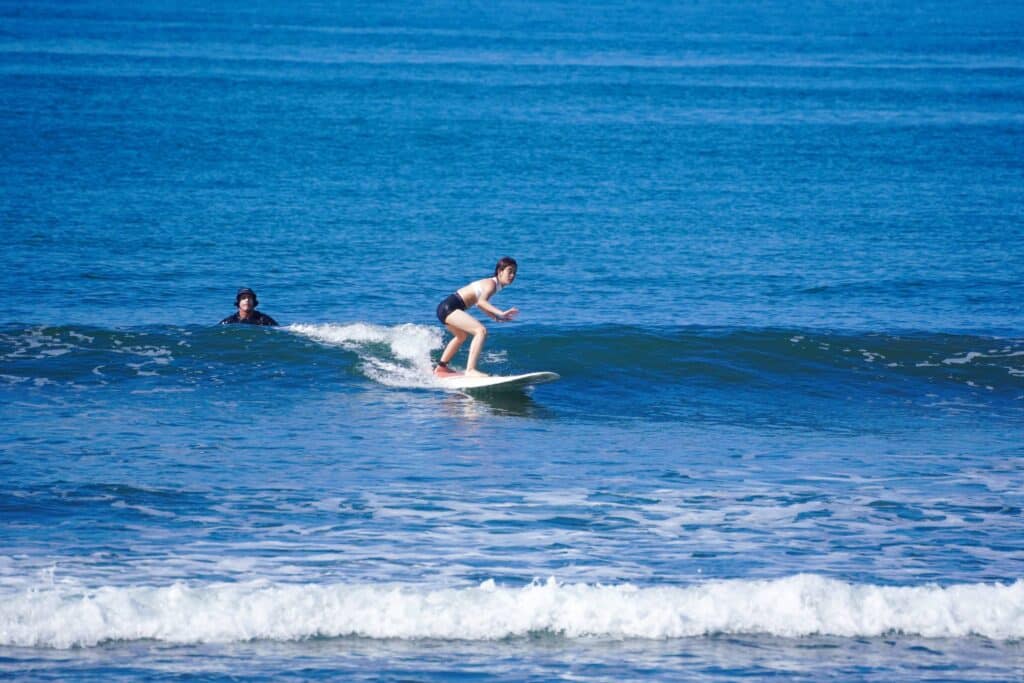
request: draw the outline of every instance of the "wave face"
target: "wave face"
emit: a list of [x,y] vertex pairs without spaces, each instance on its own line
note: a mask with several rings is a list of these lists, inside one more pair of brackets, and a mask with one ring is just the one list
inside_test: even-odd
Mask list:
[[[488,371],[503,374],[542,369],[559,371],[574,400],[563,407],[581,417],[702,420],[809,420],[821,405],[832,405],[837,415],[895,409],[916,414],[974,413],[989,416],[1019,416],[1024,407],[1024,339],[926,333],[844,333],[801,329],[584,327],[501,326],[490,336],[482,362]],[[413,389],[438,389],[429,371],[446,340],[439,327],[408,323],[391,326],[355,322],[298,324],[274,331],[231,327],[147,328],[114,330],[85,327],[7,326],[0,331],[1,391],[20,392],[121,388],[133,393],[193,392],[233,383],[242,369],[253,380],[273,381],[276,390],[316,387],[343,390],[367,386]],[[465,349],[455,361],[465,362]]]
[[[611,378],[656,386],[684,381],[701,384],[786,383],[829,376],[853,383],[916,381],[927,383],[971,386],[1000,394],[1024,391],[1024,339],[925,333],[843,333],[803,329],[585,327],[527,327],[501,328],[490,336],[485,358],[494,373],[536,367],[553,368],[570,378],[589,380]],[[358,366],[364,377],[391,386],[419,387],[447,337],[439,327],[408,323],[390,326],[361,322],[345,323],[298,323],[279,330],[242,328],[238,326],[106,329],[84,326],[6,326],[0,329],[0,360],[4,361],[7,382],[72,379],[100,384],[145,376],[188,376],[192,365],[224,366],[253,365],[259,370],[272,361],[289,370],[331,361]]]
[[546,633],[567,638],[666,639],[725,634],[765,634],[791,638],[819,634],[854,638],[899,634],[936,638],[979,636],[996,640],[1024,639],[1024,583],[905,587],[851,584],[808,574],[768,581],[720,581],[687,587],[638,587],[631,585],[561,584],[552,579],[518,588],[502,587],[489,580],[473,588],[428,589],[405,585],[320,585],[252,583],[120,588],[109,587],[86,591],[62,585],[6,596],[0,607],[0,645],[58,648],[94,646],[111,641],[151,640],[172,643],[222,643],[255,640],[296,640],[343,637],[382,639],[496,640]]

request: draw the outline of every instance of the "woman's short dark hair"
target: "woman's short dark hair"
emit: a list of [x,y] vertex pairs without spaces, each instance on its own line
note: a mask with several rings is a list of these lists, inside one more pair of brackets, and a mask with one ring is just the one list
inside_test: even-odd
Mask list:
[[498,261],[495,267],[494,276],[497,276],[504,268],[511,266],[516,271],[518,270],[518,266],[516,260],[509,256],[505,256]]

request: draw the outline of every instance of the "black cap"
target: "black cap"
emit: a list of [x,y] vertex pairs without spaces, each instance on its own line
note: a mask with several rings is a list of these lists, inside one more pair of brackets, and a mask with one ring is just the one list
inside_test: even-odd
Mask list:
[[253,299],[253,307],[255,308],[259,303],[255,292],[251,288],[245,287],[238,290],[235,300],[235,306],[237,307],[241,299],[245,296],[251,296]]

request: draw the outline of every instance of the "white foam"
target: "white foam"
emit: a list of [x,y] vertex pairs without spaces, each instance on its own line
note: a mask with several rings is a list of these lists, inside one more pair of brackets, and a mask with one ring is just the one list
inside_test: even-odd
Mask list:
[[507,361],[508,357],[507,349],[500,351],[488,351],[484,353],[485,361],[489,364],[495,364]]
[[177,518],[176,514],[147,506],[137,505],[130,505],[122,501],[116,501],[112,503],[111,507],[118,509],[127,509],[134,510],[148,516],[164,518]]
[[[437,384],[433,379],[430,352],[441,347],[442,335],[438,328],[412,324],[402,324],[390,327],[363,323],[345,324],[322,324],[318,325],[298,324],[289,325],[286,329],[325,344],[339,346],[358,355],[362,363],[362,370],[370,378],[388,386],[407,387],[433,387]],[[383,354],[382,344],[387,350]]]
[[983,358],[987,357],[985,354],[973,351],[967,353],[964,357],[948,358],[943,360],[942,363],[948,365],[959,364],[957,365],[967,364],[978,358]]
[[558,584],[554,579],[521,587],[502,587],[489,580],[476,587],[435,589],[403,584],[274,584],[267,581],[194,585],[180,583],[161,587],[105,587],[89,590],[68,583],[36,582],[32,589],[0,595],[0,645],[57,648],[91,646],[110,641],[152,640],[175,643],[234,642],[261,639],[292,641],[316,637],[491,640],[545,632],[569,638],[592,637],[659,639],[702,636],[709,634],[768,634],[784,637],[819,635],[862,637],[902,634],[926,637],[959,638],[973,635],[1002,640],[1024,638],[1024,579],[1011,584],[899,587],[853,584],[812,575],[798,575],[782,579],[714,581],[686,587],[638,587],[631,585]]
[[987,353],[983,353],[974,351],[968,352],[963,357],[953,357],[942,360],[942,363],[949,365],[959,365],[968,364],[977,359],[994,358],[1002,359],[1005,358],[1012,358],[1024,355],[1024,351],[1011,351],[1010,348],[1001,350],[991,350]]
[[[195,392],[195,388],[191,387],[156,387],[156,388],[141,390],[133,390],[129,393],[133,395],[160,394],[191,393]],[[146,373],[140,373],[140,376],[144,376]]]

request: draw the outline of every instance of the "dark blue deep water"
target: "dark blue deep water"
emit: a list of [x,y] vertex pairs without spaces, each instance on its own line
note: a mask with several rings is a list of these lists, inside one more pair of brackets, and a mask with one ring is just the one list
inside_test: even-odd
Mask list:
[[[1,2],[0,29],[0,677],[59,680],[274,679],[418,680],[1018,680],[1024,673],[1024,4],[1013,2],[617,2],[363,3]],[[517,323],[491,325],[482,368],[500,374],[552,369],[563,378],[529,392],[473,397],[441,389],[429,375],[445,339],[433,313],[438,301],[509,254],[519,259],[519,278],[495,302],[522,310]],[[280,329],[219,325],[240,286],[253,287]]]

